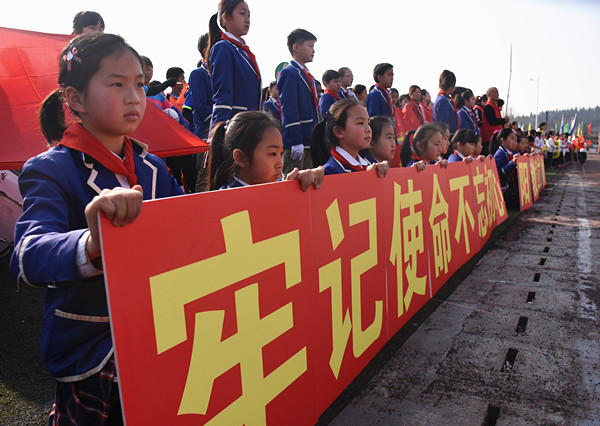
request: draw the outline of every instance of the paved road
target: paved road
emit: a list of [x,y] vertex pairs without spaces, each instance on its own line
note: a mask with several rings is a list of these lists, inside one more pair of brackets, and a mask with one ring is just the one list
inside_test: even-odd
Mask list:
[[399,349],[378,373],[333,421],[331,425],[566,425],[600,425],[600,333],[598,310],[600,296],[598,255],[600,250],[600,155],[592,153],[584,166],[573,165],[561,170],[532,209],[521,215],[483,257],[471,273]]

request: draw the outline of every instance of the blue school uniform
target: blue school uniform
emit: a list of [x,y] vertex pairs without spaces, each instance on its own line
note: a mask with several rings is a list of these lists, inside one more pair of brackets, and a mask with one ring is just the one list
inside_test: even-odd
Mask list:
[[281,106],[278,100],[274,99],[275,98],[270,97],[267,101],[263,103],[262,108],[263,111],[268,113],[272,115],[272,117],[279,121],[280,125],[282,120]]
[[373,157],[369,154],[368,153],[361,157],[369,164],[369,165],[378,163],[378,161]]
[[244,187],[249,185],[241,180],[234,176],[230,176],[227,182],[227,183],[220,187],[219,190],[227,189]]
[[[318,120],[317,110],[311,88],[311,84],[303,71],[303,67],[297,62],[292,60],[289,65],[280,72],[277,83],[279,89],[282,112],[283,142],[284,148],[288,149],[293,146],[301,144],[306,147],[310,147],[310,139],[312,131]],[[316,85],[313,78],[312,85],[316,94]]]
[[458,162],[463,161],[464,157],[465,158],[462,154],[455,150],[448,158],[448,163]]
[[329,109],[337,100],[336,98],[328,93],[325,93],[320,97],[318,107],[322,118],[323,117],[324,118]]
[[[384,89],[377,85],[368,93],[366,100],[366,105],[369,117],[379,116],[394,117],[393,106],[391,111],[387,96],[383,91]],[[389,97],[390,95],[388,92],[387,94]]]
[[473,131],[480,135],[480,131],[476,123],[476,119],[474,113],[464,106],[458,111],[458,115],[460,128],[465,128]]
[[339,155],[337,159],[331,156],[327,162],[323,166],[325,175],[339,174],[346,173],[350,173],[354,172],[361,171],[351,167],[351,165],[362,167],[364,170],[370,164],[360,156],[356,159],[351,158],[349,154],[346,151],[339,147],[335,147],[335,149]]
[[189,80],[189,88],[184,107],[192,110],[194,123],[193,131],[195,135],[204,140],[208,138],[210,123],[213,107],[213,91],[212,84],[208,68],[205,62],[202,62],[201,66],[195,69],[190,73]]
[[454,104],[451,99],[447,96],[440,93],[436,98],[434,103],[433,112],[433,120],[436,121],[445,123],[448,125],[450,134],[455,133],[458,129],[457,114],[455,109]]
[[[414,165],[416,163],[423,160],[420,159],[417,159],[413,157],[411,157],[406,167],[410,167]],[[427,165],[433,165],[437,164],[437,161],[432,161]]]
[[[41,339],[42,354],[47,369],[58,382],[76,382],[95,375],[103,369],[113,355],[113,348],[103,274],[84,279],[80,277],[80,265],[86,265],[86,256],[81,257],[83,241],[83,254],[88,230],[84,211],[87,204],[105,188],[113,188],[121,185],[116,175],[91,157],[76,150],[59,145],[27,161],[19,178],[19,184],[23,199],[23,212],[15,228],[15,249],[10,262],[10,271],[22,282],[45,289]],[[147,146],[132,140],[135,172],[145,200],[183,194],[181,190],[160,159],[147,152]]]
[[229,40],[221,40],[212,47],[210,54],[210,74],[212,78],[213,98],[213,110],[211,120],[211,128],[218,122],[224,122],[231,119],[236,114],[243,111],[259,111],[261,106],[261,85],[260,76],[255,69],[247,53]]
[[508,180],[512,171],[515,169],[516,165],[512,159],[513,155],[508,149],[501,145],[500,146],[494,155],[502,189],[505,189],[508,185]]

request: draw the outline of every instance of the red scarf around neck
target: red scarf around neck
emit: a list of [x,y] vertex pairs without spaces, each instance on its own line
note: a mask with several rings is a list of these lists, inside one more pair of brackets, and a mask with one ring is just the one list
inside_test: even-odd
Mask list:
[[318,99],[316,91],[315,83],[314,82],[314,78],[310,72],[303,66],[301,66],[304,74],[308,82],[309,87],[311,92],[317,113],[317,117],[320,117],[320,113],[318,107]]
[[260,72],[258,66],[255,56],[251,51],[248,46],[241,43],[237,40],[227,36],[225,33],[222,33],[221,38],[222,40],[226,40],[237,46],[245,52],[248,56],[251,62],[256,74],[258,80],[260,83],[261,79]]
[[127,179],[131,188],[137,184],[137,177],[135,174],[135,165],[131,140],[125,135],[124,140],[123,151],[125,158],[124,162],[112,152],[82,126],[81,124],[75,123],[68,127],[64,134],[60,144],[69,148],[77,150],[90,156],[114,173],[124,175]]
[[461,129],[460,128],[459,120],[457,112],[456,105],[452,97],[446,92],[442,90],[441,89],[437,96],[441,95],[446,96],[444,97],[448,98],[451,103],[456,117],[457,129]]
[[380,83],[376,83],[376,85],[383,93],[385,97],[388,104],[389,112],[393,122],[395,123],[394,110],[391,98],[387,90]]
[[411,156],[411,159],[413,159],[417,161],[423,161],[422,157],[420,157],[417,153],[413,153]]
[[366,165],[353,165],[349,163],[347,159],[346,159],[338,152],[337,151],[335,147],[334,146],[331,150],[331,155],[332,157],[348,167],[355,171],[364,171],[366,170],[368,166]]
[[454,155],[458,157],[459,158],[464,159],[465,157],[456,150],[454,150]]
[[329,89],[325,89],[325,93],[330,95],[336,99],[338,101],[342,100],[341,99],[338,94],[334,92]]

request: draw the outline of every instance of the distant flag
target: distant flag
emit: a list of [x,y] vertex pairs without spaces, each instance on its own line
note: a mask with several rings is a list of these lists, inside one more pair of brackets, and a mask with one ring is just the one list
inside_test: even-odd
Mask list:
[[572,135],[574,130],[576,126],[576,122],[578,113],[576,112],[575,116],[571,124],[569,135]]
[[563,128],[562,133],[569,133],[569,126],[571,125],[567,122],[568,123],[564,123],[564,127]]
[[531,131],[532,130],[532,126],[530,121],[528,127],[528,131]]
[[592,133],[592,123],[589,123],[588,128],[588,132],[590,136]]
[[555,134],[558,134],[558,124],[555,124]]
[[564,133],[564,113],[561,118],[560,131],[561,134]]

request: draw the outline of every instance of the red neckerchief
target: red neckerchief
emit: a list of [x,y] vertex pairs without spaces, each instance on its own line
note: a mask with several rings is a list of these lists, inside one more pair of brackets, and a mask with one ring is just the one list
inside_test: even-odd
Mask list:
[[271,97],[271,98],[276,104],[279,110],[280,118],[281,121],[282,119],[281,102],[280,104],[279,100],[275,99]]
[[477,127],[478,129],[477,122],[474,112],[473,111],[473,110],[465,106],[464,105],[462,109],[468,113],[472,120],[474,124],[474,131],[477,132]]
[[454,101],[450,95],[446,92],[442,90],[441,89],[437,96],[442,95],[449,99],[453,107],[454,112],[455,112],[457,127],[457,129],[460,129],[460,127],[458,115],[456,109],[456,105]]
[[421,158],[418,154],[414,153],[411,155],[411,159],[415,159],[417,161],[423,161],[422,156]]
[[248,56],[256,73],[257,78],[260,83],[261,80],[260,73],[255,56],[251,51],[249,47],[232,38],[228,37],[226,34],[222,33],[221,38],[222,40],[226,40],[237,46],[243,50]]
[[73,124],[66,129],[60,144],[72,149],[77,150],[92,157],[113,173],[124,175],[127,179],[131,188],[137,184],[137,177],[135,174],[135,166],[131,141],[126,135],[124,138],[123,152],[126,159],[123,161],[106,147],[80,124]]
[[470,115],[473,121],[475,129],[475,131],[476,133],[478,128],[477,121],[476,117],[472,109],[467,108]]
[[332,157],[340,162],[353,170],[358,171],[364,171],[366,170],[368,166],[364,165],[352,165],[339,153],[337,151],[335,147],[334,146],[331,150],[331,155]]
[[302,67],[302,71],[303,71],[308,81],[310,89],[317,112],[317,117],[319,116],[318,103],[318,98],[316,93],[316,89],[313,76],[307,70],[305,67]]
[[336,99],[338,101],[342,100],[341,99],[338,94],[334,92],[329,89],[325,89],[325,93],[330,95]]
[[410,104],[410,105],[413,110],[417,115],[420,122],[420,124],[424,124],[424,120],[419,103],[418,103],[414,100],[411,99]]
[[509,161],[512,161],[513,159],[513,154],[512,152],[502,145],[500,145],[500,148],[502,148],[508,156],[509,157]]
[[380,85],[382,84],[377,83],[376,86],[380,88],[384,95],[388,104],[389,111],[393,122],[395,122],[394,112],[393,111],[393,107],[390,95],[388,93],[387,89]]
[[464,159],[465,157],[456,150],[454,150],[454,155],[458,157],[459,158]]

